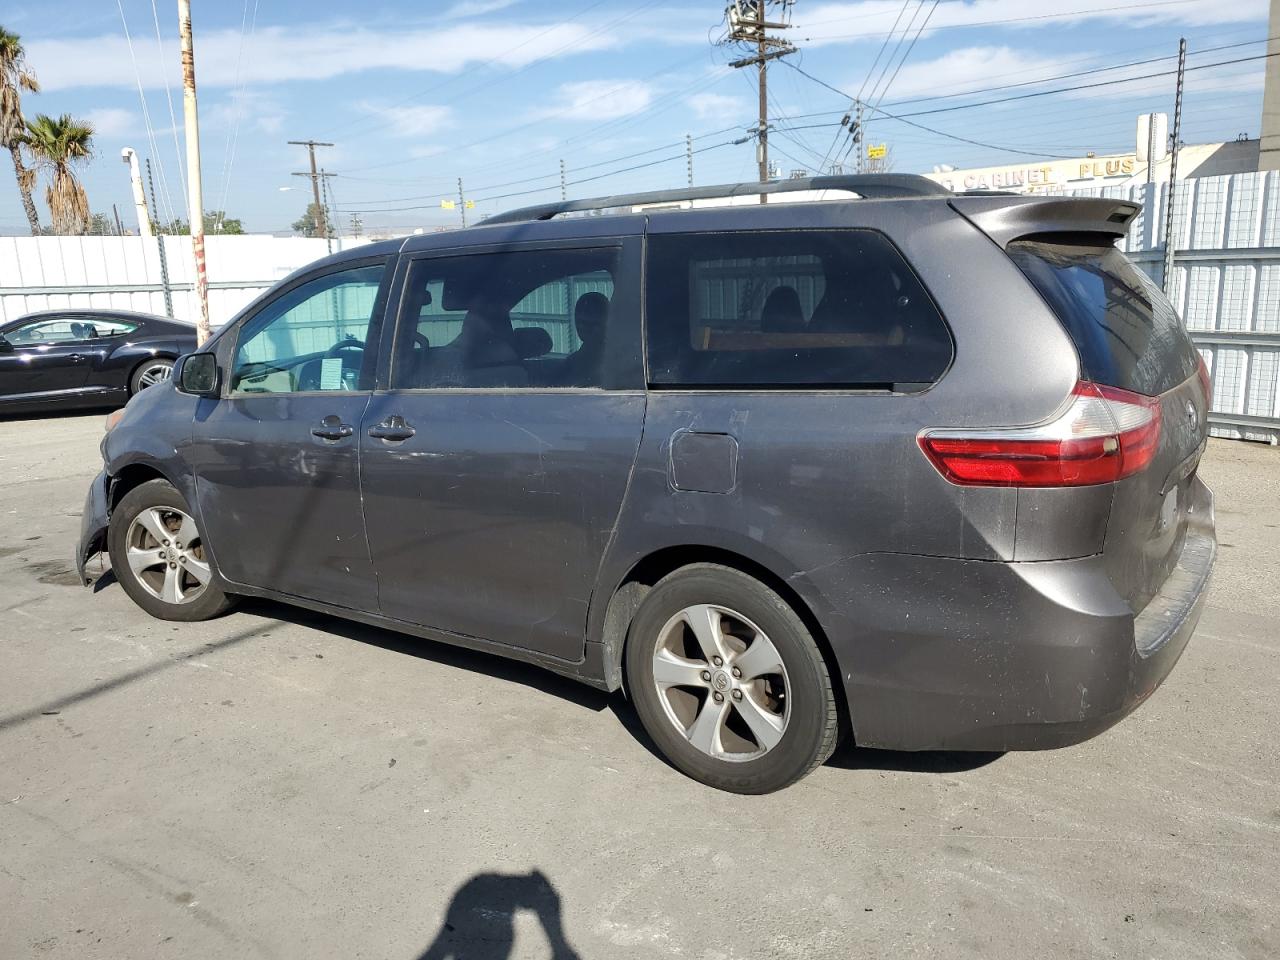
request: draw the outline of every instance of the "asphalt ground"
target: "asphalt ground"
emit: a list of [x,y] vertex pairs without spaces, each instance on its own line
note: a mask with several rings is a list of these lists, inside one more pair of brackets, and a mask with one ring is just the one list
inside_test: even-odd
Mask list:
[[109,577],[81,588],[71,565],[84,492],[98,465],[102,415],[0,421],[0,957],[207,958],[750,958],[1272,958],[1280,956],[1280,451],[1261,446],[1213,440],[1201,470],[1218,495],[1219,564],[1200,628],[1170,679],[1134,716],[1090,743],[1053,752],[1009,755],[901,754],[846,748],[796,787],[768,797],[736,797],[699,786],[653,757],[627,703],[528,667],[260,601],[214,622],[180,626],[147,618]]

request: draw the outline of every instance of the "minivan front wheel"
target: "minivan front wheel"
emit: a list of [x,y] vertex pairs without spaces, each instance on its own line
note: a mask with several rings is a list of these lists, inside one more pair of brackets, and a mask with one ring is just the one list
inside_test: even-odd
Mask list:
[[711,563],[684,567],[660,581],[646,597],[630,626],[626,650],[628,689],[647,732],[668,759],[683,772],[707,785],[734,792],[755,794],[771,792],[791,784],[825,761],[835,747],[838,725],[835,697],[823,656],[800,618],[777,593],[743,572]]
[[152,480],[137,487],[125,495],[113,511],[108,532],[108,550],[114,575],[130,598],[152,616],[162,619],[180,621],[198,621],[217,616],[230,606],[230,600],[217,585],[203,537],[185,500],[175,488],[164,480]]

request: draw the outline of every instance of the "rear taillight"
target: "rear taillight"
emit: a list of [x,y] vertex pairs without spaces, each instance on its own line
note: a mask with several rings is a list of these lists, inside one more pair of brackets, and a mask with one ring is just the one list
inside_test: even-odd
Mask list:
[[1208,410],[1212,408],[1212,384],[1210,374],[1205,360],[1203,355],[1197,350],[1198,368],[1198,375],[1203,391],[1205,402],[1205,409]]
[[971,430],[940,429],[923,432],[918,439],[921,449],[945,478],[958,485],[1033,487],[1057,487],[1090,485],[1115,481],[1146,468],[1156,453],[1160,435],[1160,400],[1131,392],[1083,381],[1076,384],[1066,411],[1049,423],[1040,426]]

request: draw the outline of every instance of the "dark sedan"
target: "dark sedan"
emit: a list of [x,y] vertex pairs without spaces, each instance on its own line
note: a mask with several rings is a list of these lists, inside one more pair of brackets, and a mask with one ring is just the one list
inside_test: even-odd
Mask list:
[[138,391],[169,378],[175,358],[196,348],[194,325],[148,314],[112,310],[64,309],[33,313],[0,324],[0,414],[35,412],[45,409],[121,405]]

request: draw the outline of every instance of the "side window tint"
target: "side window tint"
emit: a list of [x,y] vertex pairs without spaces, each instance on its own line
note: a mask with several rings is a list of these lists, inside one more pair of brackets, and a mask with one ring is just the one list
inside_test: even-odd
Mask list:
[[81,329],[88,325],[63,319],[37,321],[18,327],[6,337],[15,345],[50,345],[62,343],[68,343],[90,338],[88,331]]
[[97,337],[102,338],[121,336],[132,332],[138,328],[138,324],[130,321],[101,318],[96,318],[91,322]]
[[371,334],[385,265],[379,264],[324,275],[299,286],[267,305],[241,327],[230,383],[232,392],[240,394],[370,389],[372,385],[372,356],[366,364],[366,350],[377,350]]
[[391,387],[398,389],[450,388],[599,387],[615,385],[617,366],[633,358],[632,369],[640,366],[634,339],[622,328],[635,317],[634,307],[617,308],[613,302],[621,249],[613,248],[525,251],[423,259],[412,262],[406,283]]
[[650,379],[654,385],[749,387],[855,387],[908,390],[922,388],[942,376],[954,352],[946,324],[910,266],[884,236],[869,230],[767,232],[657,236],[650,238],[647,281],[647,320]]

